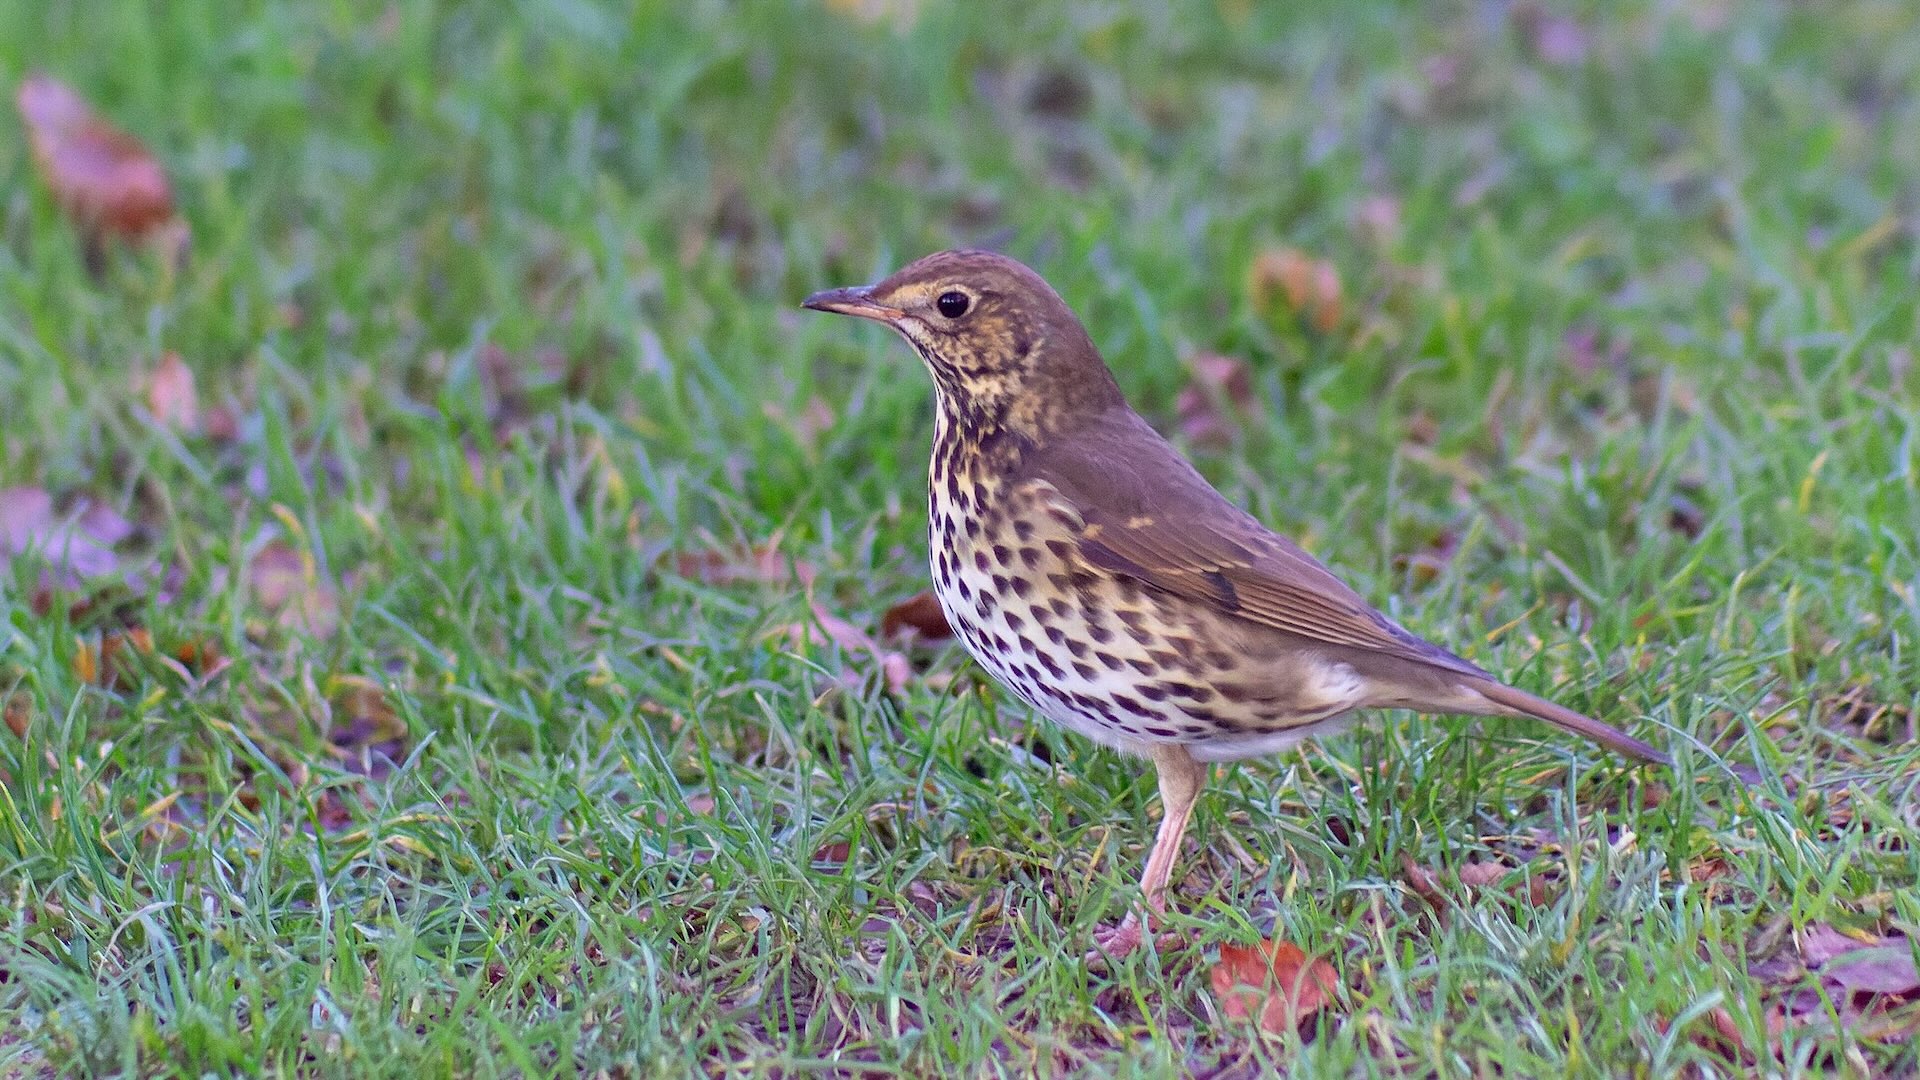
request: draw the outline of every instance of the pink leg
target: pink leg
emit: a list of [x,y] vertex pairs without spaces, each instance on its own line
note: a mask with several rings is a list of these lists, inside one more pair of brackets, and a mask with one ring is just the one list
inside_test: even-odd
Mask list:
[[1118,928],[1100,930],[1096,935],[1096,950],[1087,957],[1090,963],[1103,955],[1118,960],[1141,946],[1145,933],[1153,929],[1154,917],[1165,912],[1165,892],[1195,802],[1207,779],[1207,767],[1193,758],[1182,745],[1173,744],[1155,749],[1153,753],[1163,806],[1163,817],[1142,876],[1142,889],[1147,913],[1144,919],[1137,908],[1130,911]]

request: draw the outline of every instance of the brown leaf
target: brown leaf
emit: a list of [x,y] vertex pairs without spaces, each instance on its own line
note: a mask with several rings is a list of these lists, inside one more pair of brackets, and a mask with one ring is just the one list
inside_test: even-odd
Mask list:
[[13,691],[8,694],[0,711],[6,726],[17,737],[24,738],[31,724],[33,700],[30,694],[25,691]]
[[[1688,1033],[1688,1038],[1696,1045],[1730,1062],[1749,1067],[1757,1064],[1757,1058],[1746,1045],[1740,1034],[1737,1022],[1730,1012],[1723,1007],[1715,1006],[1703,1017],[1704,1031],[1696,1029]],[[1664,1018],[1656,1018],[1655,1025],[1662,1035],[1667,1034],[1672,1024]]]
[[836,645],[846,652],[866,652],[872,657],[882,672],[885,684],[889,691],[896,694],[903,692],[913,676],[911,666],[904,654],[884,649],[870,637],[847,621],[832,614],[817,602],[810,599],[809,604],[816,623]]
[[1247,286],[1249,297],[1255,309],[1263,313],[1273,313],[1277,302],[1284,302],[1287,310],[1304,319],[1320,333],[1329,333],[1339,326],[1344,316],[1343,291],[1338,271],[1330,262],[1317,259],[1296,248],[1282,247],[1264,252],[1257,257],[1248,271]]
[[1196,444],[1222,445],[1227,442],[1234,426],[1228,415],[1236,417],[1246,413],[1253,403],[1254,395],[1250,369],[1243,360],[1219,354],[1202,352],[1187,361],[1192,375],[1179,394],[1176,405],[1181,432]]
[[845,865],[850,855],[850,843],[846,841],[838,841],[822,845],[814,851],[810,861],[818,867]]
[[340,675],[328,680],[328,703],[331,714],[326,734],[331,750],[349,770],[376,779],[384,775],[406,755],[409,731],[405,722],[392,707],[384,690],[372,680],[356,675]]
[[249,562],[247,580],[255,598],[280,627],[313,638],[329,638],[338,628],[339,611],[337,595],[331,586],[320,579],[317,568],[306,555],[285,542],[275,541],[262,548]]
[[169,182],[161,166],[140,142],[96,115],[90,106],[68,86],[44,74],[33,74],[22,82],[15,100],[30,139],[36,164],[60,205],[83,229],[96,234],[133,238],[144,236],[172,221],[174,208]]
[[148,408],[156,421],[184,434],[198,434],[201,423],[193,373],[177,352],[168,351],[158,366],[147,379],[146,394]]
[[1338,990],[1338,975],[1330,963],[1318,956],[1310,961],[1297,946],[1287,941],[1264,940],[1253,947],[1223,943],[1220,960],[1212,966],[1209,978],[1224,1015],[1238,1020],[1257,1016],[1260,1029],[1277,1035],[1298,1030],[1299,1024],[1327,1007]]
[[1413,893],[1438,912],[1443,913],[1452,906],[1452,900],[1442,888],[1436,875],[1429,869],[1414,862],[1410,855],[1403,853],[1401,857],[1404,880]]
[[944,640],[953,636],[953,630],[932,590],[925,590],[887,609],[883,616],[881,626],[881,639],[892,640],[904,633],[928,641]]
[[716,586],[744,584],[784,584],[797,580],[803,585],[810,585],[817,571],[805,560],[794,560],[790,570],[788,558],[771,543],[744,550],[721,551],[713,550],[677,554],[674,558],[675,572],[681,577]]
[[1459,868],[1458,877],[1462,884],[1469,887],[1483,888],[1503,880],[1508,872],[1506,867],[1498,863],[1469,862]]

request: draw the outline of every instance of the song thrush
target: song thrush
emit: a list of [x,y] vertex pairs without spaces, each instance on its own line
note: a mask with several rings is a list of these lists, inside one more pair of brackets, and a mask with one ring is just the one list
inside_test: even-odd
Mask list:
[[[1039,275],[1011,258],[980,251],[948,251],[924,257],[875,285],[816,292],[803,306],[878,321],[900,333],[923,359],[937,386],[937,409],[929,494],[932,574],[939,603],[971,655],[1041,714],[1095,741],[1154,761],[1164,814],[1141,880],[1149,918],[1164,911],[1164,891],[1208,763],[1271,753],[1347,726],[1358,708],[1403,708],[1422,712],[1540,718],[1644,762],[1667,763],[1666,754],[1610,726],[1501,682],[1475,665],[1419,638],[1380,613],[1303,550],[1229,502],[1125,402],[1115,380],[1073,311]],[[1136,911],[1100,942],[1110,956],[1139,946],[1142,922]]]

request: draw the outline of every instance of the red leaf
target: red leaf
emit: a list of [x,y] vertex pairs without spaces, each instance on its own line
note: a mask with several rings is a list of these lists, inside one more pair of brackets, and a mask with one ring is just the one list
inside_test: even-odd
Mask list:
[[931,590],[925,590],[889,608],[883,616],[881,626],[881,639],[892,640],[900,633],[910,631],[913,636],[929,641],[945,640],[953,635],[953,630],[940,606],[937,598]]
[[90,106],[68,86],[48,76],[35,73],[21,82],[16,103],[30,138],[36,163],[58,202],[85,230],[126,237],[140,237],[173,218],[173,198],[165,171],[140,142],[96,115]]
[[847,652],[866,652],[871,655],[882,670],[885,683],[891,693],[902,693],[912,677],[912,668],[906,657],[900,653],[883,649],[873,639],[845,620],[830,613],[816,601],[810,601],[810,607],[816,622],[834,643]]
[[1300,1024],[1328,1006],[1338,990],[1338,975],[1324,958],[1309,959],[1291,942],[1265,940],[1254,946],[1222,945],[1221,959],[1210,970],[1210,980],[1225,1016],[1237,1019],[1257,1017],[1261,1030],[1278,1035],[1297,1030]]

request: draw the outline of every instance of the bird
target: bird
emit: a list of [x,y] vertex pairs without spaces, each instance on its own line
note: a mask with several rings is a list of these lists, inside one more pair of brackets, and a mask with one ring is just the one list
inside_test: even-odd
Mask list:
[[1100,926],[1089,959],[1123,957],[1140,947],[1165,914],[1167,886],[1193,810],[1213,764],[1272,754],[1350,727],[1360,709],[1540,719],[1641,762],[1670,766],[1668,754],[1614,727],[1501,681],[1466,659],[1415,635],[1372,606],[1310,554],[1227,499],[1129,404],[1081,320],[1041,275],[1011,257],[981,250],[948,250],[925,256],[875,284],[825,290],[806,297],[802,307],[879,322],[906,339],[932,376],[936,402],[928,490],[930,562],[935,595],[961,643],[981,666],[1040,715],[1095,742],[1154,763],[1163,814],[1140,878],[1140,897],[1117,927]]

